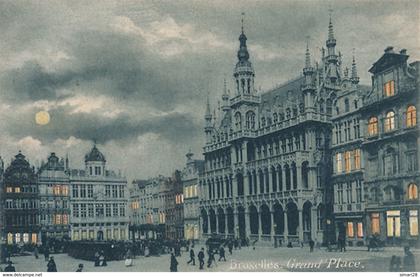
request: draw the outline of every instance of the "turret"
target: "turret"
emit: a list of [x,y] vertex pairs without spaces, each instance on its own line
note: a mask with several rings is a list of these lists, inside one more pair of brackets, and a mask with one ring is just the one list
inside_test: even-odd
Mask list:
[[359,78],[357,74],[357,69],[355,60],[355,56],[353,54],[352,68],[351,73],[351,77],[350,79],[352,83],[356,85],[357,84],[359,83]]
[[331,15],[330,13],[330,17],[328,29],[328,39],[326,40],[327,52],[326,63],[327,61],[327,68],[326,77],[330,79],[328,80],[332,83],[335,83],[340,77],[338,66],[338,57],[335,53],[336,40],[334,36],[333,24],[332,23]]
[[211,134],[213,129],[212,122],[212,115],[210,109],[209,97],[207,95],[206,112],[204,117],[205,121],[205,126],[204,128],[206,136],[206,143],[209,144],[211,143]]
[[238,95],[248,95],[254,93],[254,78],[255,74],[251,63],[249,60],[249,54],[247,48],[247,43],[246,45],[247,38],[244,33],[243,19],[242,17],[242,22],[241,33],[239,37],[240,45],[237,55],[238,61],[235,67],[234,73],[233,75],[235,79],[236,85],[236,91]]
[[228,112],[230,108],[229,101],[229,94],[227,90],[226,79],[224,79],[224,89],[222,97],[222,109],[224,113]]

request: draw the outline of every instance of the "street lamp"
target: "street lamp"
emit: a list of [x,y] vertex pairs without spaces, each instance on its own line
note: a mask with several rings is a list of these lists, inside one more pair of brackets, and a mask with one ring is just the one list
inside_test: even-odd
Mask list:
[[274,248],[277,248],[278,247],[277,236],[277,224],[275,223],[273,224],[274,232]]

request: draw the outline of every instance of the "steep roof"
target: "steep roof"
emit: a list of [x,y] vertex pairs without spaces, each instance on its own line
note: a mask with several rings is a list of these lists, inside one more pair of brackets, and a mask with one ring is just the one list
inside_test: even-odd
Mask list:
[[85,162],[92,161],[97,161],[106,162],[105,156],[97,149],[96,145],[94,145],[92,149],[89,153],[85,155]]

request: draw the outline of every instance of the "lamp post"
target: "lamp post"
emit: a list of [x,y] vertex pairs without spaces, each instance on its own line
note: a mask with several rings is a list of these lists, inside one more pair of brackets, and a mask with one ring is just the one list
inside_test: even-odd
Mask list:
[[277,248],[278,247],[277,236],[277,224],[275,223],[273,224],[274,230],[274,248]]

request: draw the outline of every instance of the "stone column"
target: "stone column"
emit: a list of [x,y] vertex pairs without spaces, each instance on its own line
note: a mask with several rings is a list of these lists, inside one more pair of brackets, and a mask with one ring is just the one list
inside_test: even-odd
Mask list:
[[297,183],[297,188],[298,190],[302,189],[303,185],[302,187],[303,182],[302,177],[302,168],[301,164],[296,164],[296,169],[297,179],[296,177]]
[[315,241],[317,240],[317,209],[314,207],[312,207],[311,210],[311,239]]
[[286,191],[286,171],[287,173],[286,167],[283,166],[282,168],[283,172],[282,177],[282,181],[283,191]]
[[244,196],[246,196],[250,194],[249,191],[249,185],[250,181],[248,177],[248,173],[246,171],[243,175],[243,179],[244,191]]
[[250,233],[251,235],[250,228],[250,222],[249,213],[247,212],[244,213],[245,219],[245,236],[248,237],[249,237]]
[[232,193],[232,197],[236,197],[238,196],[237,187],[237,179],[235,175],[234,175],[232,176],[231,177]]
[[225,191],[224,187],[225,187],[224,183],[224,179],[222,175],[220,178],[220,186],[221,194],[221,198],[224,198],[225,196]]
[[284,234],[284,240],[283,238],[284,244],[286,244],[287,246],[288,240],[288,223],[287,212],[288,211],[284,210],[284,231],[283,236]]
[[272,184],[273,186],[272,177],[272,169],[273,168],[269,167],[268,172],[268,177],[269,191],[268,189],[267,193],[273,192]]
[[262,225],[262,213],[257,211],[258,213],[258,224],[259,222],[258,227],[259,225],[258,232],[258,236],[260,240],[263,234]]
[[298,231],[299,241],[302,242],[303,242],[303,220],[302,209],[300,209],[298,210],[299,218],[299,222]]

